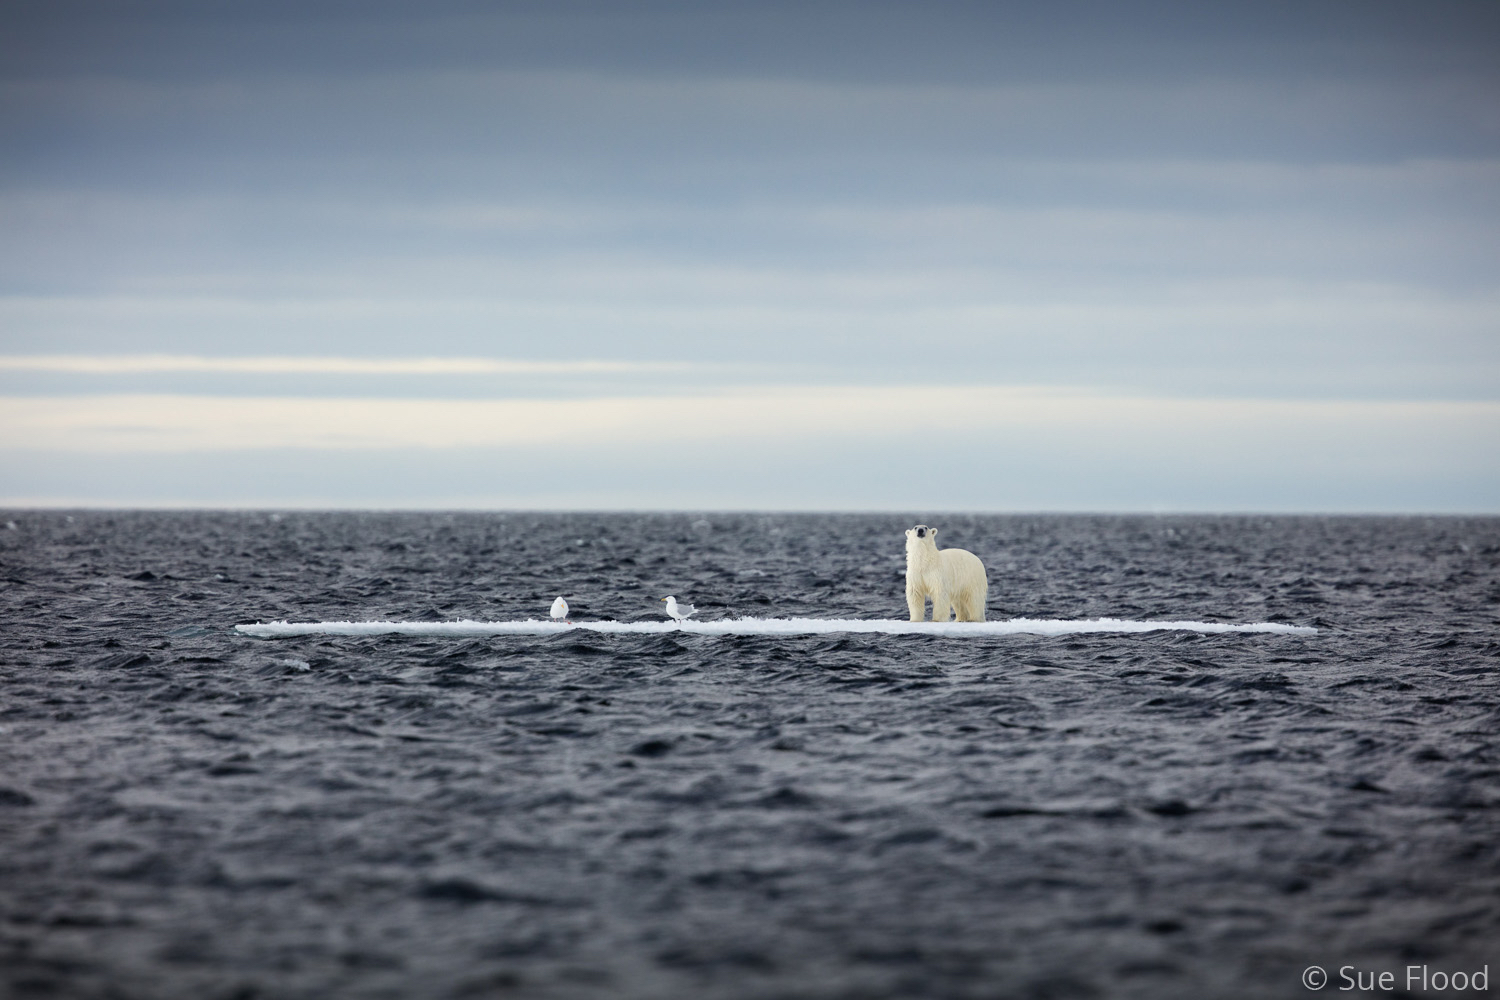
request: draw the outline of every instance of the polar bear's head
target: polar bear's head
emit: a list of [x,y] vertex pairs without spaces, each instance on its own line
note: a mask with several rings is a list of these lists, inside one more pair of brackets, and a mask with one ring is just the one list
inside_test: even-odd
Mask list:
[[924,525],[918,525],[905,532],[907,543],[907,548],[909,552],[918,547],[935,549],[937,529]]

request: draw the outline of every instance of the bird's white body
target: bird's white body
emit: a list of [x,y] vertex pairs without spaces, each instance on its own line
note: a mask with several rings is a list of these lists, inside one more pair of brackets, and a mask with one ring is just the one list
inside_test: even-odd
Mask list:
[[684,621],[696,611],[695,607],[691,605],[679,605],[674,595],[660,599],[666,603],[666,614],[678,622]]
[[550,610],[550,617],[555,620],[566,620],[569,609],[566,600],[560,595],[553,603]]

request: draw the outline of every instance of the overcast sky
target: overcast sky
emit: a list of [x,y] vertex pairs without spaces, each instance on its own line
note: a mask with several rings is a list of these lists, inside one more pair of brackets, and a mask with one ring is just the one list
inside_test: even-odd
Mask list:
[[52,0],[0,8],[0,504],[1059,510],[1500,511],[1500,6],[1491,2],[1107,3],[80,3]]

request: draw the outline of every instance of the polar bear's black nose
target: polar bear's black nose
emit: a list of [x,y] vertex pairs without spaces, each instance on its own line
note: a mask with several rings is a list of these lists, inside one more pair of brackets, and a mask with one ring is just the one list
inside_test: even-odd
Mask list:
[[926,526],[918,525],[915,530],[917,537],[921,538],[925,537],[927,530]]

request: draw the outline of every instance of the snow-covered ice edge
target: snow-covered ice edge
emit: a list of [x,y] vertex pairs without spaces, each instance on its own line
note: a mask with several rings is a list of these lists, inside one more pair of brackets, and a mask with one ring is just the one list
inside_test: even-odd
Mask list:
[[520,635],[538,636],[580,631],[612,634],[799,635],[842,633],[938,635],[948,637],[1030,634],[1047,636],[1090,633],[1137,633],[1163,630],[1205,633],[1266,633],[1308,635],[1317,633],[1317,628],[1277,623],[1234,624],[1193,621],[1160,621],[1101,618],[1089,620],[1043,620],[1023,618],[989,622],[912,622],[903,620],[734,618],[709,621],[651,621],[641,622],[591,621],[571,623],[536,620],[501,622],[462,621],[442,622],[400,622],[394,621],[293,623],[284,621],[235,625],[237,632],[267,638],[307,635],[383,635],[392,634],[425,636]]

